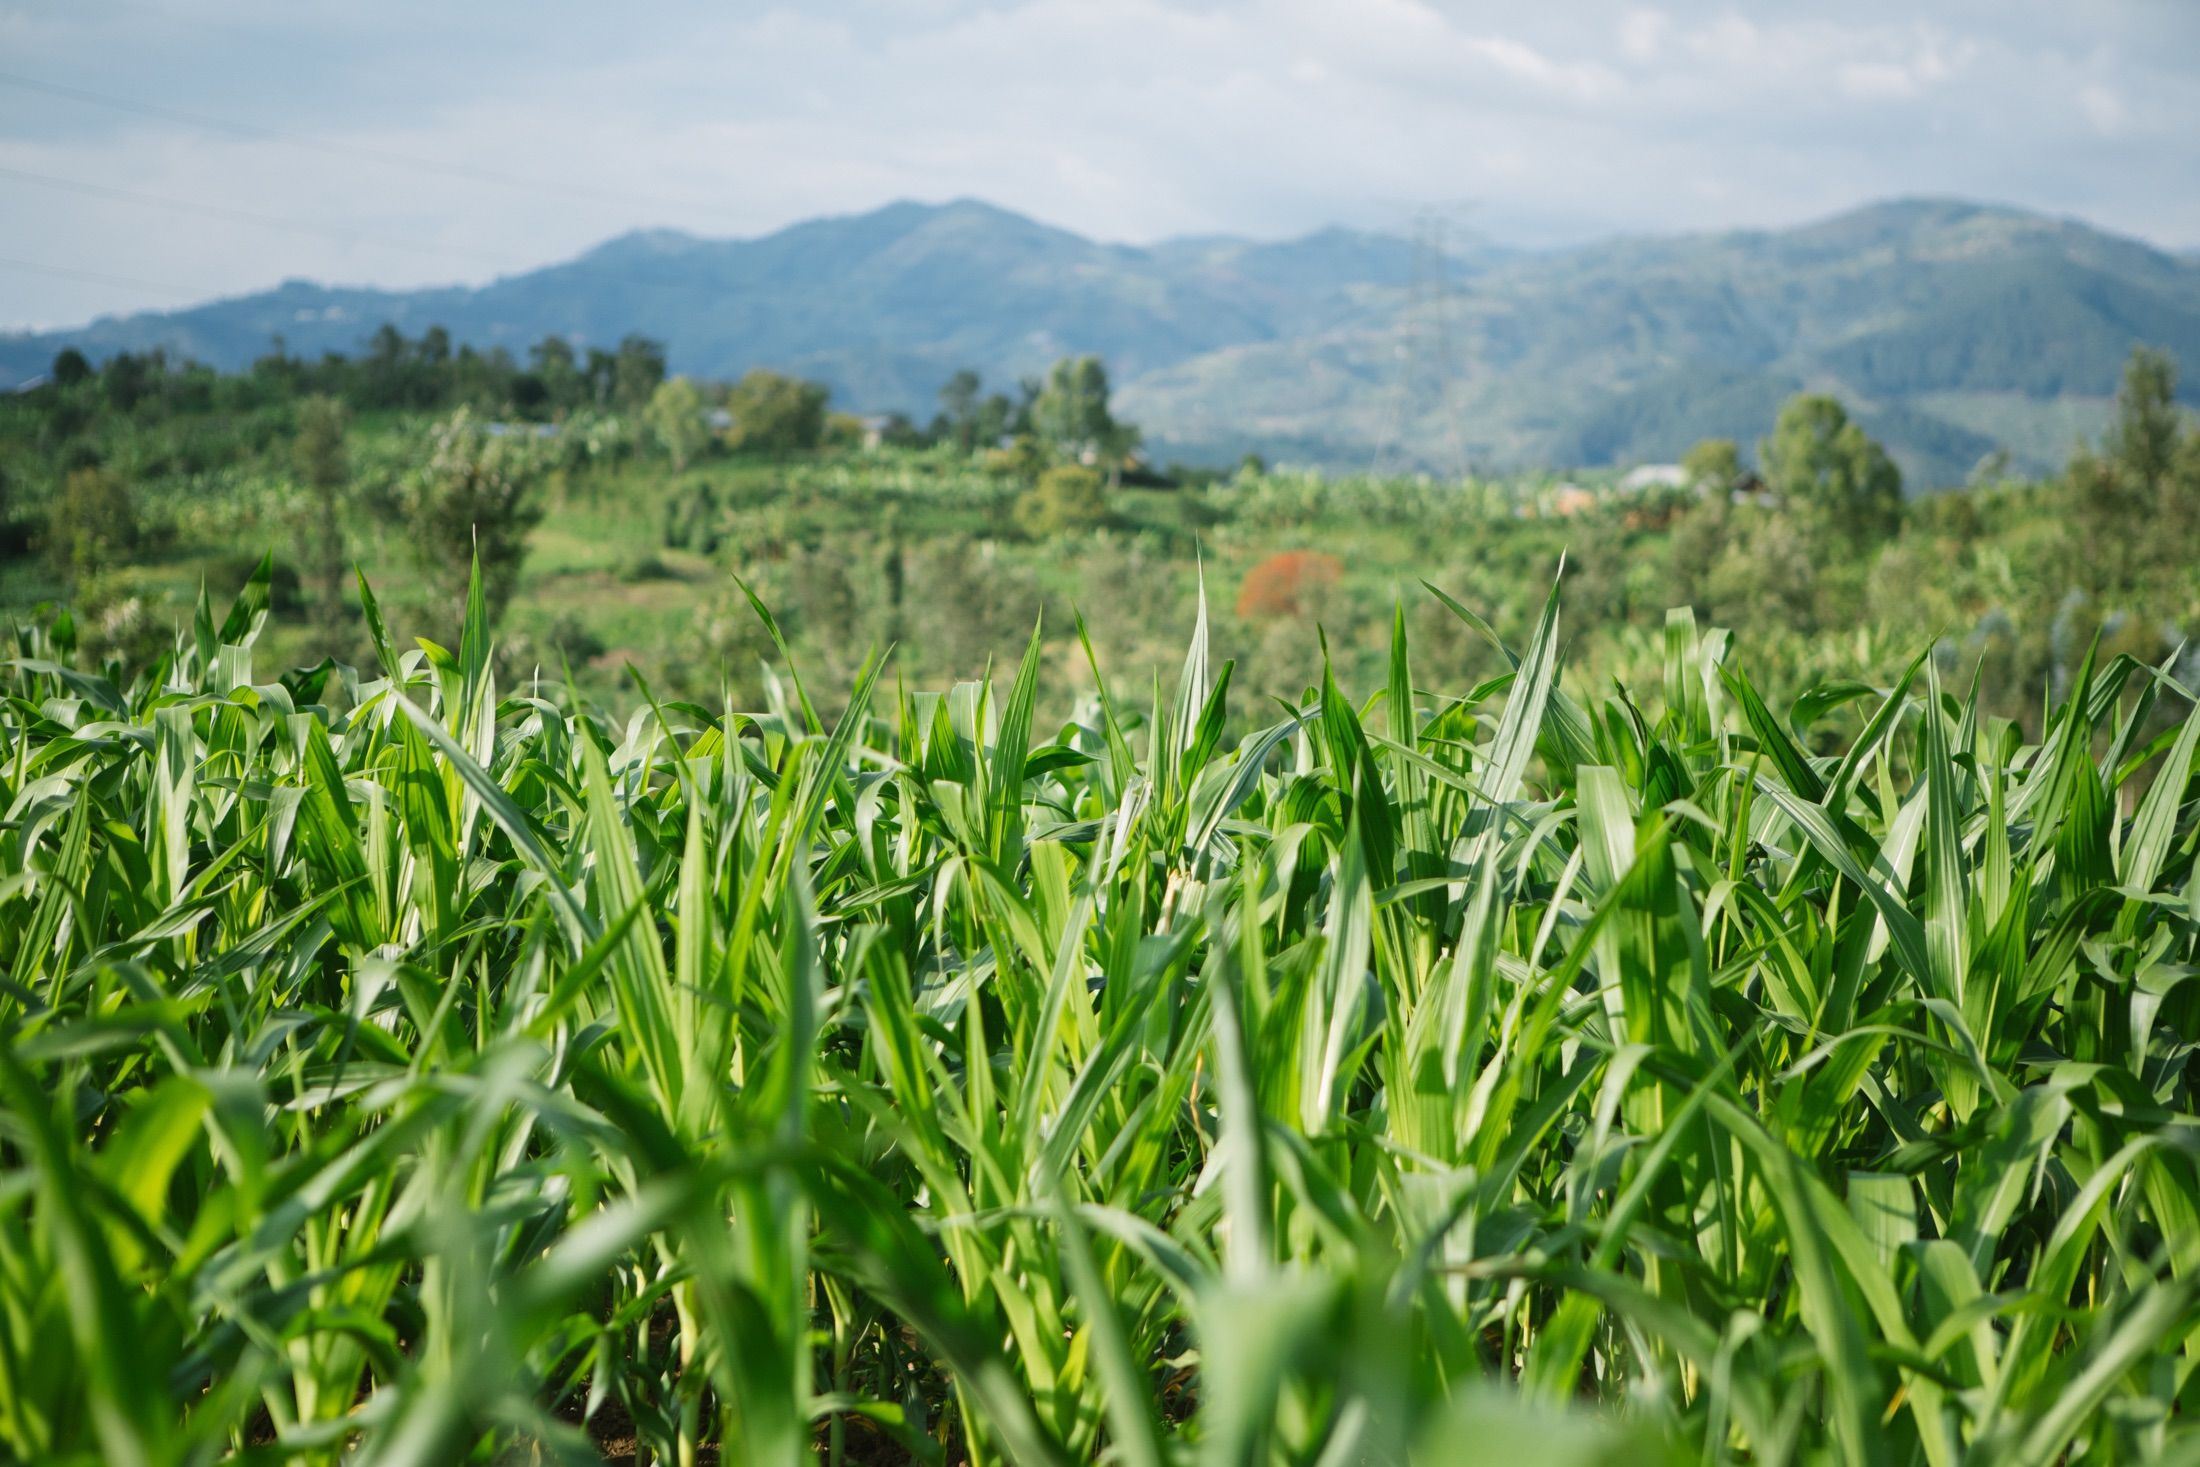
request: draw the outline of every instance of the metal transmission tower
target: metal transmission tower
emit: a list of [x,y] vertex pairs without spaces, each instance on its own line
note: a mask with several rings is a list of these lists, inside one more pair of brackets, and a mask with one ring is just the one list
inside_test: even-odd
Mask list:
[[[1449,221],[1444,211],[1424,207],[1414,218],[1406,303],[1395,347],[1397,367],[1390,406],[1371,470],[1378,474],[1432,466],[1453,478],[1466,478],[1471,470],[1455,390],[1464,372],[1458,351]],[[1433,416],[1440,431],[1436,444],[1420,443],[1418,429]]]

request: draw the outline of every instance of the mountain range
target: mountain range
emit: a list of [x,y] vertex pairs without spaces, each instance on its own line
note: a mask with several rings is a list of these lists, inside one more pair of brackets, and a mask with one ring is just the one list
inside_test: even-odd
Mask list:
[[280,336],[293,353],[354,350],[385,321],[412,335],[439,323],[458,341],[520,351],[549,333],[605,346],[634,331],[666,341],[674,371],[723,378],[763,365],[827,381],[842,407],[929,416],[940,382],[965,365],[1002,387],[1068,353],[1098,353],[1110,363],[1122,415],[1142,425],[1156,458],[1221,460],[1245,451],[1339,468],[1592,466],[1670,460],[1701,436],[1761,437],[1784,397],[1803,389],[1834,391],[1894,450],[1914,488],[1956,482],[1996,448],[2027,467],[2050,468],[2101,421],[2133,344],[2164,346],[2200,374],[2200,260],[2069,220],[1947,199],[1878,203],[1797,228],[1618,239],[1538,251],[1334,228],[1283,242],[1197,236],[1142,247],[1098,242],[981,202],[905,203],[732,241],[657,229],[620,236],[572,260],[474,286],[384,292],[302,282],[171,312],[108,317],[71,330],[0,335],[0,380],[31,378],[66,344],[95,356],[158,347],[225,367],[244,366]]

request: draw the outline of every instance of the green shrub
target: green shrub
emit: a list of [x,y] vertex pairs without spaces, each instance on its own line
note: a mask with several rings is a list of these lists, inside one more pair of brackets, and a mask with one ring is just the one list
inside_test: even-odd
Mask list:
[[1013,513],[1018,529],[1035,540],[1085,532],[1108,524],[1111,518],[1105,480],[1096,470],[1078,465],[1062,465],[1045,470],[1033,487],[1021,495],[1014,502]]
[[689,377],[670,378],[656,388],[644,411],[645,422],[676,472],[683,470],[710,445],[711,433],[705,415],[705,405],[701,392]]
[[436,426],[426,466],[402,481],[401,501],[416,552],[424,568],[461,606],[470,566],[478,562],[492,615],[508,602],[527,554],[527,536],[545,514],[533,487],[543,468],[530,438],[491,436],[467,409],[461,409]]
[[136,550],[140,542],[140,521],[135,498],[126,480],[102,466],[90,465],[69,470],[49,510],[44,546],[55,573],[72,584],[83,577],[107,569]]
[[629,556],[622,560],[618,569],[619,578],[629,584],[678,579],[680,574],[656,552],[644,551]]
[[726,408],[733,420],[727,435],[728,445],[738,451],[788,453],[815,449],[823,439],[829,390],[821,384],[808,382],[763,369],[751,370],[727,392]]

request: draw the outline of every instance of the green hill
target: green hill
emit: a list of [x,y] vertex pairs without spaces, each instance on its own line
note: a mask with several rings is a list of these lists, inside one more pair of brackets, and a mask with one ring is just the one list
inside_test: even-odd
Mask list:
[[574,260],[476,287],[390,292],[288,282],[275,290],[168,313],[109,318],[69,331],[0,336],[0,374],[27,379],[71,343],[97,355],[159,347],[234,368],[282,338],[293,353],[351,350],[384,321],[413,334],[440,323],[458,341],[519,352],[549,333],[602,345],[635,330],[668,341],[675,370],[722,377],[764,364],[826,380],[844,406],[927,413],[939,381],[966,364],[1003,383],[1073,351],[1109,359],[1127,410],[1162,456],[1220,458],[1263,445],[1333,467],[1374,464],[1493,468],[1666,460],[1708,433],[1753,439],[1780,398],[1801,386],[1841,393],[1890,442],[1914,486],[1953,482],[1996,445],[2035,468],[2053,463],[2073,432],[2096,427],[2130,346],[2146,341],[2200,363],[2200,263],[2067,220],[1955,201],[1881,203],[1796,229],[1617,240],[1550,252],[1477,248],[1448,257],[1441,272],[1405,238],[1333,228],[1283,243],[1210,236],[1138,247],[1099,243],[982,203],[898,204],[863,215],[815,220],[754,240],[707,240],[667,230],[626,234]]

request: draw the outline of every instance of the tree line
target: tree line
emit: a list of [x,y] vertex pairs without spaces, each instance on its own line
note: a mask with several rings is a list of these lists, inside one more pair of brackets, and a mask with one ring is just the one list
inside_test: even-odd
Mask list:
[[[45,550],[55,583],[92,607],[104,571],[158,556],[163,495],[201,470],[245,466],[288,485],[300,509],[290,533],[300,598],[335,631],[350,618],[348,523],[401,527],[437,587],[461,585],[478,550],[494,604],[516,586],[531,530],[577,476],[622,459],[661,464],[677,476],[660,502],[665,547],[716,554],[729,516],[701,465],[724,456],[782,456],[873,442],[916,449],[983,471],[999,496],[995,524],[1035,541],[1140,522],[1139,503],[1114,493],[1122,482],[1158,482],[1138,461],[1139,429],[1118,417],[1105,363],[1081,356],[1000,389],[969,368],[947,377],[929,423],[835,412],[825,385],[762,369],[728,383],[665,375],[663,348],[638,337],[618,351],[533,350],[527,368],[561,406],[539,421],[512,414],[509,394],[469,398],[455,387],[464,352],[380,332],[362,357],[303,363],[274,352],[246,372],[223,375],[158,356],[59,361],[45,386],[0,401],[0,501],[14,497],[12,548]],[[1982,467],[1978,489],[1907,501],[1896,463],[1836,398],[1813,393],[1790,400],[1751,453],[1729,439],[1697,444],[1677,489],[1614,500],[1564,526],[1573,603],[1594,619],[1622,622],[1680,603],[1719,624],[1817,630],[1858,624],[1890,572],[1933,536],[1960,551],[2018,524],[2058,545],[2056,585],[2084,591],[2100,608],[2176,606],[2200,553],[2200,439],[2176,401],[2174,362],[2143,350],[2131,358],[2109,429],[2046,481],[2002,484],[1998,468]],[[155,420],[257,393],[264,411]],[[219,440],[205,458],[190,458],[194,435]]]
[[827,385],[760,367],[731,382],[669,376],[664,343],[631,333],[612,348],[578,345],[563,335],[547,335],[516,358],[507,348],[455,344],[445,327],[431,326],[415,339],[386,323],[355,354],[291,355],[281,337],[247,368],[231,374],[160,349],[117,352],[96,364],[77,347],[61,350],[45,380],[18,394],[43,409],[63,437],[105,412],[140,418],[252,410],[326,396],[354,412],[447,412],[463,406],[484,417],[550,424],[589,411],[640,415],[652,444],[683,464],[720,442],[734,450],[801,451],[863,436],[896,446],[952,445],[969,453],[1014,448],[1020,439],[1115,474],[1138,448],[1139,430],[1113,416],[1107,367],[1097,356],[1064,357],[1044,375],[1024,377],[1011,392],[987,392],[976,369],[954,371],[937,393],[938,411],[923,425],[899,411],[865,421],[832,411]]
[[517,360],[508,349],[454,345],[446,328],[432,325],[416,339],[385,323],[354,356],[331,351],[317,358],[292,355],[279,335],[269,350],[241,372],[229,373],[158,350],[116,353],[95,366],[83,352],[69,347],[57,355],[47,381],[60,403],[131,414],[246,410],[315,395],[335,397],[356,411],[437,411],[460,407],[542,421],[583,408],[637,409],[667,377],[665,346],[645,336],[630,333],[614,349],[580,347],[561,336],[546,336]]
[[[46,380],[8,399],[0,435],[29,450],[0,470],[0,524],[11,527],[0,552],[42,549],[52,578],[81,605],[98,605],[113,571],[133,563],[159,535],[140,509],[141,487],[155,480],[258,462],[296,491],[290,576],[333,644],[349,617],[351,548],[344,527],[366,495],[384,522],[401,525],[434,580],[460,585],[478,555],[492,606],[509,596],[525,558],[527,535],[543,517],[543,480],[630,458],[657,457],[678,474],[716,455],[790,455],[869,442],[968,454],[1024,485],[1013,512],[1025,531],[1039,536],[1106,523],[1108,493],[1131,461],[1140,435],[1113,415],[1107,368],[1095,357],[1069,358],[1008,394],[984,394],[976,371],[957,371],[939,391],[940,413],[923,429],[902,415],[864,420],[833,410],[826,385],[762,368],[725,383],[668,374],[663,344],[632,334],[611,351],[545,337],[518,362],[506,351],[455,347],[440,326],[412,339],[386,324],[353,356],[292,357],[280,342],[243,372],[226,373],[159,351],[117,353],[97,365],[75,348],[59,353]],[[355,455],[356,422],[363,416],[432,418],[415,460],[399,471],[362,475]]]

